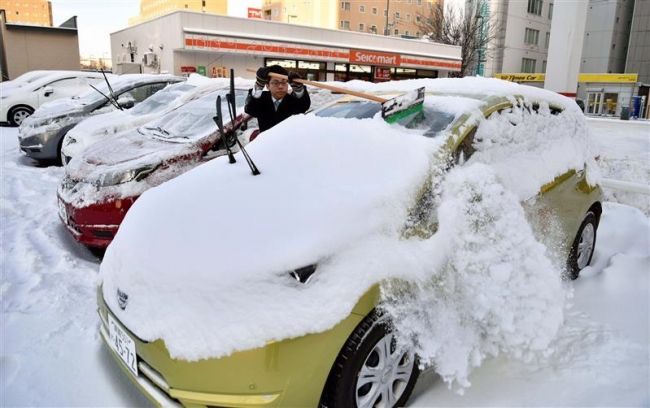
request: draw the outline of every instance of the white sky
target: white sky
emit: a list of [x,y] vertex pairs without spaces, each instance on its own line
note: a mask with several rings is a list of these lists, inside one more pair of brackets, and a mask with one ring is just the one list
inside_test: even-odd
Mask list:
[[54,26],[58,26],[73,16],[77,16],[80,52],[81,56],[103,57],[110,58],[110,33],[127,27],[128,18],[139,14],[139,0],[113,0],[109,2],[98,0],[51,0]]

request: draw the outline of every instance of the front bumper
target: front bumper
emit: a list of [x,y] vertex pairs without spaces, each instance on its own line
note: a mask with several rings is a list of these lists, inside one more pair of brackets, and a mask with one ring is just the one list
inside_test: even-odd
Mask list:
[[68,230],[78,242],[90,247],[102,248],[106,248],[112,241],[119,227],[127,212],[138,197],[130,197],[122,199],[116,199],[97,204],[93,204],[83,207],[79,207],[65,201],[58,194],[59,217]]
[[[137,377],[109,347],[117,363],[134,384],[157,406],[179,405],[201,407],[314,407],[318,405],[326,381],[333,363],[347,338],[364,317],[360,314],[353,313],[329,331],[270,343],[261,348],[236,352],[226,357],[191,362],[172,359],[161,340],[147,342],[139,339],[120,322],[121,327],[134,339],[139,370]],[[98,312],[102,322],[100,330],[108,347],[108,314],[119,323],[118,318],[109,310],[104,300],[100,286],[98,292]]]

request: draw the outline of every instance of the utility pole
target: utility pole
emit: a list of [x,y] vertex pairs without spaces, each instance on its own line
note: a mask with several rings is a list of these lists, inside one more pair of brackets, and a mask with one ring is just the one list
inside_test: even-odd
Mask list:
[[386,0],[386,11],[385,22],[385,26],[384,35],[387,36],[389,35],[388,19],[389,13],[389,4],[390,0]]

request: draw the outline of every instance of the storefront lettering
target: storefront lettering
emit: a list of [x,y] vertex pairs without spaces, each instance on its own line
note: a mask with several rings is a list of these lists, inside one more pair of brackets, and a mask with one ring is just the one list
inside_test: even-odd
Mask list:
[[397,54],[382,53],[354,50],[350,50],[350,63],[358,63],[374,65],[400,66],[401,62],[401,57]]
[[262,19],[262,10],[257,8],[252,8],[250,7],[246,10],[248,10],[248,18],[253,19]]
[[511,74],[496,74],[495,77],[504,80],[514,82],[544,82],[545,78],[545,74],[536,74],[516,73]]

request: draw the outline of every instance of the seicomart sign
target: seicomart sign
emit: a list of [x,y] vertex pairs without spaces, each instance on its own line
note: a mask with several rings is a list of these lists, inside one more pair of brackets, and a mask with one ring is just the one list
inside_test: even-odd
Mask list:
[[368,65],[401,66],[401,56],[397,54],[350,49],[349,63],[354,63]]

